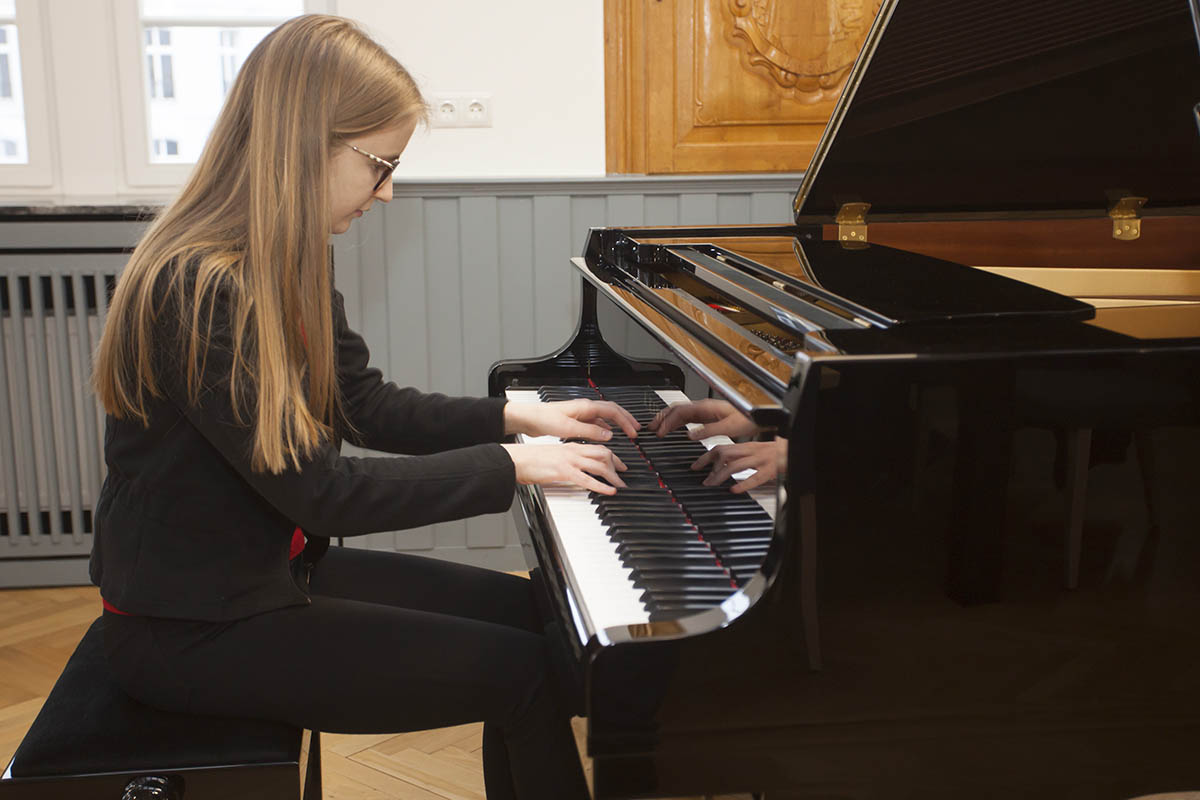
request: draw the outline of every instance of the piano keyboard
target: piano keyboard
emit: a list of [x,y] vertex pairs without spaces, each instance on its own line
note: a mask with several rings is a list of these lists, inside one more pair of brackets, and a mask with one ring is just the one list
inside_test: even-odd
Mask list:
[[[620,475],[627,485],[611,498],[564,483],[541,486],[558,546],[579,594],[578,609],[595,630],[676,618],[717,606],[751,578],[763,561],[772,535],[775,504],[773,484],[740,495],[729,492],[732,480],[721,486],[702,486],[708,471],[693,471],[688,467],[709,448],[732,442],[724,435],[694,442],[680,429],[661,439],[649,432],[632,440],[616,428],[608,445],[629,469]],[[688,399],[681,391],[638,387],[602,387],[552,386],[539,389],[508,389],[507,395],[511,402],[547,402],[582,397],[611,400],[625,408],[645,427],[662,407]],[[557,443],[560,438],[520,436],[520,441],[533,444]],[[737,481],[751,474],[749,470],[734,477]]]

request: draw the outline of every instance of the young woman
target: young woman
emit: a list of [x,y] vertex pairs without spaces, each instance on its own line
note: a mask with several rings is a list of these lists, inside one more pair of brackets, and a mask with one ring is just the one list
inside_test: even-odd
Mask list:
[[[638,423],[614,404],[584,401],[539,405],[425,394],[382,381],[360,336],[349,329],[328,261],[329,237],[391,195],[391,171],[427,107],[409,74],[348,20],[306,15],[278,27],[248,56],[189,182],[143,237],[118,282],[95,365],[94,386],[108,413],[105,448],[108,473],[97,504],[91,574],[104,600],[107,653],[114,675],[130,694],[152,705],[185,712],[270,718],[325,732],[398,732],[484,721],[483,760],[489,798],[583,798],[587,795],[562,696],[555,688],[528,580],[413,556],[328,547],[329,538],[405,528],[508,509],[515,483],[565,481],[612,494],[625,467],[602,445],[533,446],[498,443],[513,433],[605,440],[614,424],[634,436]],[[341,440],[410,457],[351,458],[338,455]]]

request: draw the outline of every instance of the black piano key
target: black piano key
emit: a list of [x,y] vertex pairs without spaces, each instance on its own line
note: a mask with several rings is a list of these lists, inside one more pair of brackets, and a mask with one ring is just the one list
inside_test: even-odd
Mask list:
[[736,555],[755,556],[761,559],[764,558],[770,547],[760,543],[749,543],[734,541],[719,542],[706,540],[706,543],[716,552],[731,555]]
[[770,544],[771,538],[770,533],[753,533],[741,532],[733,533],[722,531],[708,531],[701,531],[701,535],[716,547],[728,542],[753,543],[765,546]]
[[656,571],[687,572],[698,574],[719,573],[724,571],[717,565],[715,555],[710,551],[681,551],[667,554],[654,552],[634,551],[622,552],[621,557],[624,563],[643,572],[643,574],[650,574]]
[[628,541],[635,542],[640,540],[651,541],[661,541],[673,539],[690,539],[701,540],[701,532],[693,526],[679,526],[675,527],[663,526],[617,526],[605,525],[609,537],[618,541]]
[[629,568],[640,570],[640,574],[649,575],[669,574],[678,575],[695,575],[709,577],[721,577],[725,570],[718,562],[716,554],[710,550],[626,550],[617,554]]
[[715,566],[715,562],[711,567],[697,566],[645,567],[629,564],[634,585],[639,586],[638,581],[662,579],[668,579],[688,581],[704,581],[708,580],[728,582],[732,579],[727,571],[720,567]]
[[762,510],[762,506],[755,500],[744,495],[738,495],[718,489],[714,491],[714,497],[694,498],[679,498],[678,502],[685,508],[709,509],[714,508],[746,508]]
[[679,511],[683,508],[664,492],[656,495],[644,494],[630,494],[620,493],[614,496],[601,496],[592,501],[597,507],[614,509],[619,508],[669,508]]
[[611,505],[597,504],[595,510],[596,515],[603,519],[607,519],[616,522],[634,522],[638,521],[650,523],[665,521],[671,523],[687,522],[686,514],[679,506],[672,504],[655,504],[637,503],[627,504],[619,502]]
[[684,513],[677,508],[612,508],[598,507],[595,513],[602,521],[609,522],[615,525],[635,525],[639,523],[654,524],[661,523],[674,524],[686,524],[694,528],[694,524],[688,521]]
[[752,530],[756,531],[771,530],[773,526],[773,520],[765,514],[761,517],[757,516],[747,516],[710,514],[698,515],[685,512],[680,512],[686,515],[687,519],[691,520],[699,527],[710,527],[714,529],[743,530]]
[[682,512],[666,513],[638,513],[626,511],[616,511],[608,512],[598,509],[596,515],[601,524],[613,531],[634,532],[653,532],[679,530],[698,532],[699,528],[685,517]]
[[679,540],[672,542],[656,542],[652,543],[638,542],[618,542],[615,549],[617,553],[629,553],[637,555],[651,555],[683,553],[702,553],[711,557],[713,552],[705,542],[697,540]]
[[648,606],[655,602],[683,602],[698,603],[713,606],[719,605],[736,590],[734,586],[730,585],[717,589],[658,589],[654,591],[646,590],[640,595],[640,601]]
[[699,530],[698,526],[687,520],[681,512],[655,514],[600,510],[597,514],[601,524],[613,529],[627,531],[684,529],[694,531]]
[[[691,486],[672,487],[672,491],[681,502],[685,502],[689,499],[697,497],[708,496],[720,496],[712,494],[723,492],[731,497],[738,497],[720,487],[714,487],[699,485]],[[703,473],[692,473],[702,478],[704,477]]]
[[634,580],[634,586],[654,594],[661,592],[679,591],[683,592],[695,589],[720,589],[729,594],[734,591],[735,584],[731,578],[702,578],[652,577],[640,576]]
[[770,521],[770,516],[761,508],[734,507],[726,508],[694,508],[684,507],[691,517],[695,519],[706,519],[735,521],[764,520]]
[[651,622],[664,621],[668,621],[676,619],[705,611],[713,607],[704,605],[685,605],[683,606],[666,606],[650,612],[649,617]]
[[757,570],[761,565],[763,560],[761,557],[741,555],[726,555],[719,558],[721,563],[732,570],[739,571],[748,569],[752,572]]
[[719,605],[719,601],[715,602],[705,599],[669,598],[656,598],[655,605],[657,610],[666,611],[689,611],[693,612],[706,610]]
[[684,543],[693,542],[705,544],[698,531],[686,532],[634,531],[625,532],[617,531],[609,531],[609,537],[615,544],[646,545],[657,545],[665,543],[678,542]]
[[634,563],[624,564],[630,571],[630,576],[635,587],[643,585],[638,581],[650,581],[664,579],[684,581],[703,581],[708,580],[719,581],[727,584],[732,577],[727,570],[714,565],[710,568],[695,567],[643,568]]
[[693,525],[703,533],[731,537],[740,535],[751,536],[765,536],[769,538],[774,527],[771,522],[737,520],[697,520],[691,517],[684,517],[685,521]]
[[[623,490],[619,493],[619,497],[624,498],[660,498],[669,500],[675,502],[671,498],[671,492],[665,487],[657,486],[655,487],[632,487],[627,490]],[[590,498],[594,501],[607,498],[607,496],[592,493]]]

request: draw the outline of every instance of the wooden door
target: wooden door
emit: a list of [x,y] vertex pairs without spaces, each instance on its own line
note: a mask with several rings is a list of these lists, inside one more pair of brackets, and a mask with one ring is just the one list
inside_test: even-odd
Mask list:
[[605,0],[607,161],[609,173],[672,173],[788,171],[805,169],[881,3],[876,0]]

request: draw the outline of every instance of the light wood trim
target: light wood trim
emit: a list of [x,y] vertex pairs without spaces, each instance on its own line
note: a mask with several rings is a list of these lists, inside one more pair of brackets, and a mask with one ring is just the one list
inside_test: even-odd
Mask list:
[[979,266],[980,269],[1044,288],[1057,293],[1074,297],[1100,299],[1150,299],[1154,298],[1192,300],[1200,297],[1200,272],[1193,270],[1094,268],[1011,267]]
[[605,93],[606,143],[606,169],[609,174],[642,174],[646,172],[645,120],[645,67],[644,24],[641,19],[645,12],[644,3],[639,0],[604,0]]
[[645,119],[643,135],[645,142],[645,170],[651,174],[665,174],[678,172],[674,159],[674,144],[677,134],[676,105],[679,99],[675,70],[678,42],[676,36],[676,3],[684,0],[661,2],[649,2],[643,23],[644,41],[653,43],[652,51],[644,54],[644,76],[642,81],[646,91]]
[[[1142,237],[1134,241],[1119,241],[1112,238],[1109,218],[894,222],[872,220],[868,213],[868,240],[872,243],[890,246],[973,266],[1036,267],[1107,267],[1137,269],[1200,269],[1200,216],[1143,217]],[[823,238],[835,241],[837,234],[835,225],[823,225]]]

